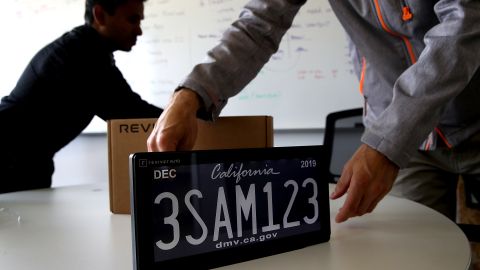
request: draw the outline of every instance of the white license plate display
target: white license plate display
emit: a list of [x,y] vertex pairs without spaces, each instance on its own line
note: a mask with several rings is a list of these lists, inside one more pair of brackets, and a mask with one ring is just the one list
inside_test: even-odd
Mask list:
[[151,153],[137,153],[130,156],[133,244],[135,269],[165,269],[194,266],[198,269],[206,269],[266,256],[304,247],[310,245],[328,241],[330,237],[330,220],[328,194],[328,181],[326,177],[325,154],[322,146],[302,146],[253,149],[219,150]]

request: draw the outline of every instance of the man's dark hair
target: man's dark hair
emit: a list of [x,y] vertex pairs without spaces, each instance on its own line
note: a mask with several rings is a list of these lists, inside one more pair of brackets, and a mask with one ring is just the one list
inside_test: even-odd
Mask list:
[[[115,11],[120,5],[124,4],[130,0],[86,0],[85,5],[85,13],[84,17],[87,24],[92,24],[94,19],[93,12],[93,6],[97,4],[101,6],[108,14],[113,15]],[[138,0],[141,1],[145,2],[148,0]]]

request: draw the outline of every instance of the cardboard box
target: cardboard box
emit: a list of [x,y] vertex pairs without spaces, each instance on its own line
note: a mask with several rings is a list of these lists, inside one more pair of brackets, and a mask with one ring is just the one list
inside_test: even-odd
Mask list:
[[[147,147],[146,142],[158,118],[148,118],[146,119],[120,119],[108,121],[108,147],[109,169],[109,191],[110,209],[112,213],[119,214],[130,214],[129,156],[131,153],[142,152],[147,152]],[[252,148],[273,147],[273,118],[270,116],[232,116],[230,117],[221,117],[214,122],[209,122],[198,120],[198,133],[196,142],[194,148],[195,150],[218,149],[246,148]]]

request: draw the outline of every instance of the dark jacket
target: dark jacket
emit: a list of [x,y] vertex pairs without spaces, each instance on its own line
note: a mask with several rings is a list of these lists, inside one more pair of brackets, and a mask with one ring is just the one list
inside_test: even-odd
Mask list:
[[[20,178],[21,170],[28,170],[29,166],[41,171],[50,178],[53,171],[52,159],[55,153],[74,139],[91,121],[95,115],[105,120],[113,119],[158,117],[163,110],[148,103],[132,90],[115,64],[113,54],[105,40],[90,26],[84,25],[75,28],[71,31],[66,33],[39,51],[29,63],[12,92],[0,101],[0,122],[2,126],[0,134],[0,168],[4,168],[0,174],[0,182],[15,180],[1,178]],[[11,176],[5,177],[7,170],[14,170]]]

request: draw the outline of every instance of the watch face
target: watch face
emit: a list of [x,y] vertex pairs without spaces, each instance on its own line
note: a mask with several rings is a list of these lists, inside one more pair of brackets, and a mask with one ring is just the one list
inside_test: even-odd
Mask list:
[[326,156],[322,146],[303,146],[253,149],[219,150],[176,152],[135,153],[130,157],[133,242],[136,269],[148,269],[166,267],[181,267],[194,266],[201,269],[225,265],[270,255],[328,241],[330,237],[330,221]]

